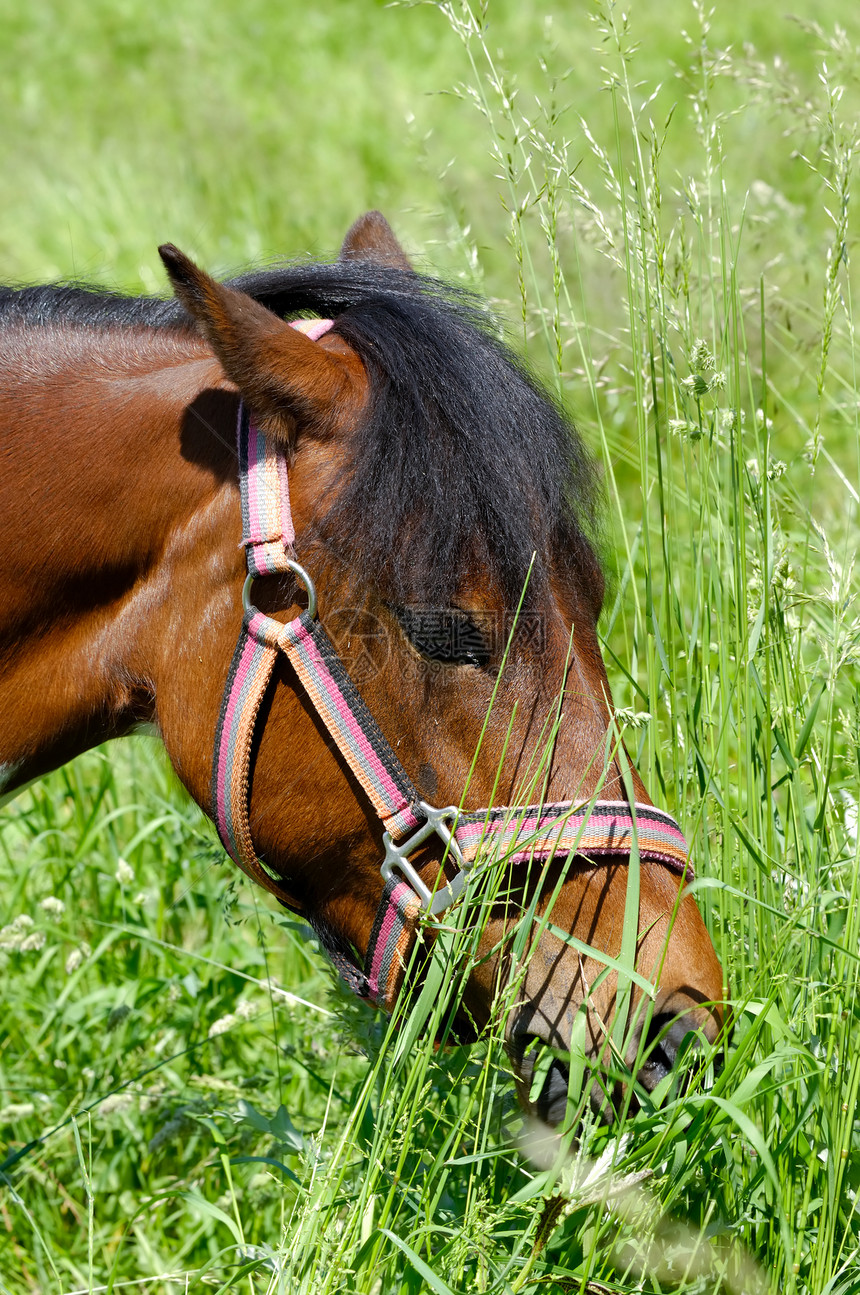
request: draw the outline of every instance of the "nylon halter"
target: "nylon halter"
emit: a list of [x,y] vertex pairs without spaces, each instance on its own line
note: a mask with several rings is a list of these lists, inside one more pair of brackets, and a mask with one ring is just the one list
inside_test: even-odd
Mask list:
[[[454,806],[437,808],[424,802],[351,680],[316,615],[316,594],[310,577],[292,556],[294,541],[286,462],[276,445],[252,424],[244,404],[240,401],[237,432],[243,535],[248,573],[243,594],[244,620],[227,678],[216,731],[211,793],[214,817],[222,844],[239,867],[287,907],[301,908],[280,879],[255,852],[248,818],[252,743],[259,709],[281,651],[288,657],[305,692],[372,805],[383,826],[382,893],[362,971],[354,960],[331,948],[328,953],[350,988],[387,1011],[393,1008],[422,914],[436,917],[457,899],[477,859],[505,857],[511,863],[575,854],[594,859],[604,855],[630,855],[638,844],[639,859],[656,861],[690,878],[685,839],[673,817],[648,805],[623,801],[563,802],[521,807],[496,807],[467,813]],[[258,611],[250,602],[250,586],[256,577],[292,572],[308,592],[309,608],[285,625]],[[457,865],[455,878],[429,890],[409,860],[416,848],[435,833],[443,840],[446,860]],[[315,320],[293,324],[315,340],[331,327],[331,321]]]

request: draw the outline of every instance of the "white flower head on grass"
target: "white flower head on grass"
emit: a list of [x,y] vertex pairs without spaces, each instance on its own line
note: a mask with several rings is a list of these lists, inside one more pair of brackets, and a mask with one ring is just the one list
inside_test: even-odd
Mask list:
[[615,716],[616,720],[620,725],[630,727],[636,729],[646,728],[653,718],[650,712],[646,711],[637,711],[632,708],[619,708],[615,708]]
[[208,1037],[211,1039],[225,1033],[241,1022],[249,1020],[255,1013],[255,1007],[247,1000],[241,1000],[236,1006],[233,1012],[227,1014],[213,1022],[208,1031]]
[[91,954],[91,948],[86,942],[82,942],[77,948],[71,951],[66,960],[65,967],[65,971],[67,975],[71,975],[80,968],[83,963]]
[[39,951],[44,947],[46,940],[44,932],[33,930],[34,924],[32,918],[25,914],[21,914],[11,923],[0,930],[0,950],[25,953]]
[[0,950],[15,952],[21,951],[25,940],[30,936],[34,923],[32,918],[26,914],[21,914],[0,930]]
[[669,419],[669,430],[671,434],[680,437],[686,437],[693,441],[700,440],[704,434],[704,427],[699,423],[690,421],[686,419]]
[[118,858],[117,867],[115,874],[115,878],[118,884],[122,887],[129,886],[135,879],[135,874],[133,869],[129,863],[123,858]]
[[690,365],[698,374],[716,370],[716,363],[714,355],[706,340],[698,337],[694,342],[690,355]]
[[696,372],[682,379],[680,385],[698,401],[705,396],[724,389],[726,382],[726,376],[724,372],[718,371],[707,377],[702,373]]
[[105,1117],[129,1109],[133,1102],[133,1097],[127,1093],[116,1093],[110,1095],[102,1101],[98,1109],[101,1116]]
[[0,1125],[11,1124],[30,1117],[35,1113],[35,1105],[32,1103],[12,1103],[0,1110]]
[[58,919],[65,913],[65,905],[63,901],[55,896],[49,895],[40,901],[39,906],[42,910],[49,918]]
[[221,1035],[229,1031],[241,1019],[233,1013],[229,1013],[224,1016],[215,1020],[208,1029],[208,1038],[212,1039]]

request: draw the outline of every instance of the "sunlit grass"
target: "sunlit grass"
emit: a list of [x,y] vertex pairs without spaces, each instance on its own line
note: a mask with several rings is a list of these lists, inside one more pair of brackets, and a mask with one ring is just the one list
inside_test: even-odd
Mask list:
[[[856,1215],[857,975],[857,656],[860,643],[856,573],[858,441],[853,319],[846,256],[855,156],[852,116],[841,87],[852,89],[850,41],[841,33],[808,32],[823,47],[820,85],[808,98],[793,91],[790,75],[714,47],[705,14],[692,14],[682,113],[699,135],[696,153],[672,151],[676,120],[658,115],[656,87],[637,82],[636,24],[613,7],[600,12],[601,74],[610,110],[598,128],[582,120],[574,144],[554,130],[553,98],[520,106],[471,12],[453,5],[451,16],[472,53],[480,109],[491,118],[498,164],[505,180],[526,330],[540,343],[602,446],[619,556],[617,594],[603,628],[619,701],[637,724],[637,762],[653,795],[678,813],[694,841],[698,894],[722,957],[736,1013],[732,1052],[713,1089],[627,1120],[619,1131],[623,1169],[647,1167],[664,1211],[617,1250],[618,1211],[587,1209],[551,1237],[561,1254],[579,1254],[578,1276],[620,1280],[623,1289],[711,1289],[721,1264],[727,1289],[749,1287],[748,1253],[760,1263],[760,1281],[778,1290],[852,1290],[858,1280]],[[806,165],[820,187],[814,203],[792,209],[794,243],[781,236],[783,166],[776,155],[769,183],[754,172],[735,190],[744,163],[730,143],[768,96],[785,111],[779,123],[810,150]],[[668,1255],[679,1210],[717,1267]],[[591,295],[596,263],[617,292],[615,309]],[[803,338],[789,350],[784,323],[792,317]],[[601,1235],[586,1258],[585,1238]],[[771,228],[765,244],[755,223]]]

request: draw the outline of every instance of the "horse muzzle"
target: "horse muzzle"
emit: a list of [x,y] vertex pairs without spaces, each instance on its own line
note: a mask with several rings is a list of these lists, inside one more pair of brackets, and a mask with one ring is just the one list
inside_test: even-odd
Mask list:
[[[633,1006],[633,1024],[625,1033],[623,1061],[609,1042],[614,1022],[588,1006],[582,1009],[586,1014],[585,1037],[577,1059],[584,1067],[590,1107],[604,1121],[611,1124],[623,1099],[625,1085],[631,1082],[650,1095],[667,1078],[693,1072],[708,1058],[707,1053],[719,1036],[721,1025],[720,1009],[674,989],[658,993],[649,1012],[641,998]],[[544,1124],[555,1127],[563,1123],[571,1096],[579,1106],[582,1093],[570,1093],[572,1025],[579,1007],[570,1009],[556,1025],[537,1004],[523,1004],[512,1011],[504,1041],[513,1069],[519,1099],[524,1109]],[[635,1109],[639,1102],[634,1090],[630,1102]],[[721,1067],[721,1057],[712,1060],[717,1072]]]

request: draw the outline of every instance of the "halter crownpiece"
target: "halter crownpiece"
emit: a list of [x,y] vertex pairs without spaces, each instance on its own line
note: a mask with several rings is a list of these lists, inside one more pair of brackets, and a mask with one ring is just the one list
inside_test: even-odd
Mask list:
[[[316,616],[316,595],[311,578],[292,556],[294,540],[286,461],[274,443],[252,424],[244,404],[240,401],[237,430],[240,488],[248,577],[245,584],[243,625],[227,678],[216,731],[211,794],[215,822],[224,847],[241,869],[289,908],[301,907],[255,852],[248,820],[251,750],[258,712],[280,653],[286,653],[306,693],[372,805],[384,828],[383,890],[362,969],[338,950],[328,950],[342,977],[357,994],[390,1011],[395,1002],[421,915],[437,916],[456,901],[478,859],[504,857],[511,863],[575,854],[597,859],[604,855],[630,855],[637,847],[640,859],[657,861],[690,878],[686,842],[674,818],[650,805],[617,801],[565,802],[464,812],[456,806],[437,808],[424,802],[357,690]],[[259,576],[292,572],[308,592],[309,608],[285,625],[254,609],[250,597],[252,581]],[[442,838],[446,859],[458,867],[452,880],[441,879],[431,892],[409,860],[416,848],[434,834]],[[293,324],[315,340],[331,327],[331,321],[314,320]]]

